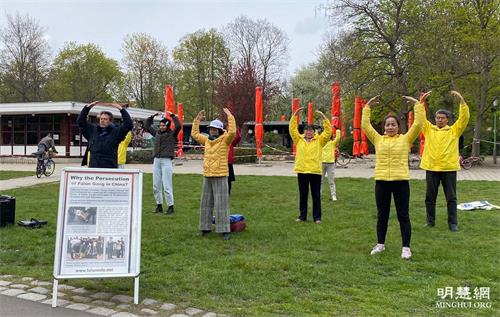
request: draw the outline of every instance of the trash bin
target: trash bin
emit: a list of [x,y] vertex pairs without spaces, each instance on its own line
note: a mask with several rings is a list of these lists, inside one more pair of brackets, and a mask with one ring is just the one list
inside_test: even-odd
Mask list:
[[6,225],[15,223],[15,197],[0,195],[0,227],[6,226]]

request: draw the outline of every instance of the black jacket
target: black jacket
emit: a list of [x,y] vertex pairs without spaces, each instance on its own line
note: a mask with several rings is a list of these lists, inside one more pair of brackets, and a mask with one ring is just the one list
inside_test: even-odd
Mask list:
[[153,120],[154,116],[147,119],[145,123],[145,127],[146,131],[155,136],[155,139],[153,153],[153,157],[163,158],[164,157],[169,157],[173,159],[175,156],[175,151],[177,144],[177,136],[181,129],[181,124],[176,115],[171,115],[175,125],[175,130],[167,129],[164,133],[152,127]]
[[133,122],[128,112],[124,109],[120,110],[123,121],[121,125],[117,126],[113,124],[105,128],[101,128],[100,125],[88,123],[87,118],[90,108],[85,106],[80,113],[77,120],[78,125],[83,135],[88,141],[88,146],[90,153],[90,158],[89,167],[94,168],[117,168],[117,152],[120,142],[123,141],[127,134],[133,127]]

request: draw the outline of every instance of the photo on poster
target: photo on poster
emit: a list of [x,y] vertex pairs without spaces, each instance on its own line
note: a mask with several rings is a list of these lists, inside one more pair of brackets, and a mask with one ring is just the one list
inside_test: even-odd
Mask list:
[[75,206],[68,208],[67,221],[67,225],[95,225],[96,223],[97,207],[81,207]]
[[105,238],[102,236],[69,236],[67,239],[67,253],[66,258],[68,261],[91,260],[103,260]]
[[108,236],[110,237],[106,237],[105,246],[105,260],[117,260],[122,259],[126,257],[127,243],[127,242],[124,236]]

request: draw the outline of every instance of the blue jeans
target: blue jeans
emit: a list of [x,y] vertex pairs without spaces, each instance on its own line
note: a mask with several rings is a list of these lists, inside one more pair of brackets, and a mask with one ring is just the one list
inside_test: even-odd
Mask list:
[[168,207],[174,205],[173,184],[172,182],[173,170],[172,158],[154,158],[153,167],[153,193],[157,204],[163,204],[162,186],[165,193],[165,199]]

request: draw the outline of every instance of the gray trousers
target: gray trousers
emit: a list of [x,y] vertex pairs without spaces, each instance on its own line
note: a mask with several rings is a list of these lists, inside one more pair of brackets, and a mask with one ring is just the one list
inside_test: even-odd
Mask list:
[[229,205],[228,182],[227,177],[204,177],[201,196],[200,211],[200,230],[207,231],[211,231],[212,226],[213,212],[215,215],[215,223],[216,227],[215,231],[218,233],[230,232],[229,211]]
[[154,158],[153,165],[153,193],[157,204],[163,204],[163,197],[162,193],[164,192],[167,206],[171,206],[174,205],[173,185],[172,181],[173,173],[173,166],[171,158]]
[[322,163],[322,178],[321,183],[322,185],[326,174],[328,181],[332,198],[337,196],[336,195],[336,188],[334,179],[335,175],[335,163]]

